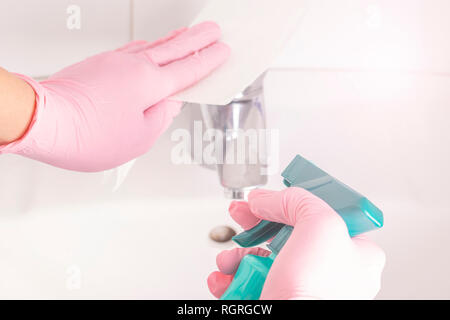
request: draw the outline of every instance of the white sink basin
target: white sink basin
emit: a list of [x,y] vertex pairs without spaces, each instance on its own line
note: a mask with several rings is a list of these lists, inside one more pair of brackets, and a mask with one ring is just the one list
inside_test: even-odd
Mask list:
[[[189,126],[190,110],[184,110],[168,132],[162,137],[148,154],[138,160],[121,187],[113,193],[114,179],[105,180],[103,174],[84,174],[65,171],[11,155],[0,157],[2,176],[0,183],[0,298],[211,298],[206,285],[206,276],[215,268],[215,256],[221,249],[233,247],[232,243],[218,244],[208,239],[208,232],[215,226],[225,224],[237,227],[226,214],[229,201],[224,198],[215,172],[193,165],[173,165],[169,158],[174,143],[170,139],[171,129]],[[371,234],[386,251],[387,261],[380,298],[450,298],[450,281],[447,276],[450,265],[450,254],[445,245],[450,242],[448,200],[450,171],[448,115],[450,78],[423,74],[406,74],[291,70],[268,73],[266,94],[269,126],[280,130],[280,164],[278,172],[269,178],[269,188],[282,188],[279,173],[298,152],[368,197],[385,212],[385,228]]]
[[226,203],[221,199],[206,201],[183,199],[176,202],[169,198],[162,198],[149,201],[126,201],[116,200],[106,203],[96,203],[89,206],[79,206],[47,210],[37,210],[30,215],[2,221],[1,227],[2,241],[1,248],[2,262],[0,266],[1,279],[0,298],[154,298],[210,298],[206,283],[206,277],[214,268],[215,256],[220,249],[231,247],[229,243],[224,245],[214,244],[208,237],[208,230],[218,224],[231,222],[225,216]]

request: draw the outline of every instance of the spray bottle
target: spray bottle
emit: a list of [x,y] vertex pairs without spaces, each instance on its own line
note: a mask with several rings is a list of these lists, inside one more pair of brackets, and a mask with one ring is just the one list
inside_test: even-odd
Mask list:
[[[341,216],[346,223],[350,237],[383,227],[383,213],[365,197],[331,176],[298,154],[283,172],[284,184],[288,187],[296,186],[306,189],[323,200]],[[293,227],[279,223],[264,220],[254,227],[233,237],[233,241],[243,247],[251,247],[256,246],[276,236],[267,247],[272,251],[271,256],[265,257],[253,255],[246,255],[242,260],[232,282],[220,299],[225,300],[254,300],[259,299],[265,280],[273,262],[292,232]]]

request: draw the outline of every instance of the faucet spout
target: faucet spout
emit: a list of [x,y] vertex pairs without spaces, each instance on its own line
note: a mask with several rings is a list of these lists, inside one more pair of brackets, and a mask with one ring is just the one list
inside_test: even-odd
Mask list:
[[226,197],[234,199],[244,199],[250,190],[267,183],[267,155],[266,118],[263,87],[264,73],[227,105],[200,105],[202,117],[207,129],[221,133],[215,137],[220,140],[215,143],[215,150],[216,166],[220,182],[224,188]]

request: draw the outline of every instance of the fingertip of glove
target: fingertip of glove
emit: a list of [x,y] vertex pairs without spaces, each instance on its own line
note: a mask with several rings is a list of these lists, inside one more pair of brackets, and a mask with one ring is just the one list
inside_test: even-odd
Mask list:
[[229,211],[230,215],[234,221],[240,225],[245,231],[252,228],[260,222],[260,219],[254,215],[251,211],[247,202],[243,201],[234,201],[230,204]]
[[223,42],[217,42],[212,45],[216,48],[217,48],[218,51],[220,51],[224,60],[228,59],[231,54],[231,47],[225,43]]
[[231,283],[233,276],[229,275],[226,275],[218,271],[214,271],[208,276],[207,280],[207,284],[210,291],[216,298],[220,298],[226,290],[229,284]]
[[211,20],[206,20],[196,24],[190,28],[192,30],[202,32],[206,30],[217,33],[220,37],[221,33],[221,27],[215,22]]
[[[230,253],[232,253],[232,251],[230,250],[225,250],[221,252],[216,256],[216,264],[220,271],[221,272],[225,274],[229,274],[233,273],[233,270],[230,271]],[[232,257],[231,260],[233,260]]]

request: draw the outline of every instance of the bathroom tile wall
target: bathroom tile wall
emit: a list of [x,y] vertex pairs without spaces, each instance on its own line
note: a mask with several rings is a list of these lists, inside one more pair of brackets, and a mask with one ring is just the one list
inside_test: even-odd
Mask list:
[[386,0],[314,0],[309,2],[309,8],[298,31],[293,37],[291,45],[279,59],[277,65],[302,67],[325,68],[403,69],[422,70],[437,72],[450,72],[450,43],[448,36],[450,29],[450,20],[446,18],[450,11],[450,2],[446,0],[398,0],[394,1]]
[[[339,2],[332,0],[304,0],[308,8],[301,26],[293,37],[291,43],[274,65],[280,67],[359,69],[397,69],[443,73],[450,72],[450,43],[447,39],[450,28],[450,20],[445,18],[450,10],[450,2],[446,0],[398,0],[393,2],[388,0],[344,0]],[[36,77],[45,76],[63,67],[95,53],[114,48],[132,39],[154,40],[172,30],[188,24],[209,0],[191,0],[187,1],[171,0],[58,0],[1,0],[0,5],[0,37],[2,41],[0,53],[0,65],[13,71],[26,73]]]
[[25,73],[38,78],[44,77],[62,68],[86,57],[102,51],[113,49],[133,39],[140,39],[153,40],[176,28],[188,25],[202,7],[206,0],[179,1],[175,0],[117,0],[113,1],[103,0],[63,0],[59,1],[51,0],[1,0],[0,5],[0,37],[2,41],[0,53],[0,65],[14,72]]
[[163,36],[172,30],[189,25],[208,0],[190,0],[186,1],[174,0],[132,0],[132,3],[134,15],[134,37],[137,39],[144,39],[149,40],[156,39]]
[[28,74],[35,77],[46,76],[68,65],[98,52],[114,48],[129,40],[130,36],[130,2],[126,0],[56,0],[1,0],[0,5],[0,37],[1,41],[0,58],[0,65],[12,71]]

